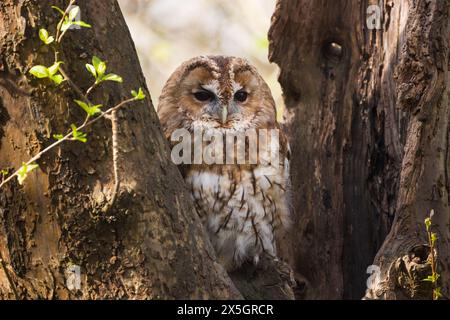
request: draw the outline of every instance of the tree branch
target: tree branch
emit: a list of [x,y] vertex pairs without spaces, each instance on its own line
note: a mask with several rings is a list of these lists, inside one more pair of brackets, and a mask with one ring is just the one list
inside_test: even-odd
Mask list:
[[[134,97],[129,99],[125,100],[113,107],[104,112],[98,116],[89,121],[89,117],[87,117],[85,121],[81,126],[77,127],[77,132],[85,128],[90,126],[98,121],[103,118],[105,118],[113,112],[116,111],[125,105],[136,100]],[[73,131],[71,131],[61,139],[55,142],[37,154],[28,161],[25,165],[30,165],[39,159],[42,155],[46,153],[50,150],[59,145],[63,142],[69,140],[74,140],[70,138],[72,137]],[[11,180],[18,175],[19,170],[18,170],[8,177],[0,184],[0,189],[7,183]]]

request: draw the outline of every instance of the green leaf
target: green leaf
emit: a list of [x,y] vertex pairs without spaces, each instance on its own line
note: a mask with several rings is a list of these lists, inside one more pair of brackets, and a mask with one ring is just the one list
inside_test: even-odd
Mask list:
[[68,30],[73,24],[71,21],[67,20],[67,18],[66,18],[61,27],[61,32],[64,32]]
[[86,134],[84,133],[79,133],[78,135],[74,136],[74,139],[83,143],[86,143],[87,141]]
[[100,107],[101,109],[102,105],[92,105],[94,106],[90,106],[89,109],[88,114],[91,116],[93,116],[97,114],[101,113]]
[[48,68],[49,74],[51,76],[55,75],[59,70],[60,66],[63,62],[59,62],[61,61],[54,63],[53,65]]
[[102,78],[106,70],[106,63],[96,56],[93,56],[92,61],[93,65],[95,69],[99,80]]
[[97,74],[96,70],[94,66],[90,64],[86,64],[86,68],[94,77],[95,78],[97,79]]
[[94,65],[95,70],[98,70],[100,63],[102,63],[102,60],[96,56],[93,56],[92,61],[93,67]]
[[52,76],[51,79],[57,86],[61,84],[64,80],[65,79],[61,76],[63,75],[54,75],[56,76]]
[[436,233],[432,233],[431,236],[431,240],[433,247],[436,242],[438,238]]
[[63,76],[59,74],[55,75],[50,77],[50,78],[56,85],[60,85],[64,80]]
[[427,278],[423,279],[423,281],[435,283],[439,279],[440,275],[436,273],[437,274],[429,275]]
[[83,21],[73,21],[72,23],[73,25],[77,25],[81,27],[90,28],[91,28],[91,25]]
[[131,91],[132,96],[136,99],[134,100],[141,100],[145,99],[146,96],[145,95],[142,89],[143,88],[139,88],[138,92],[137,92],[134,90]]
[[[60,29],[61,32],[64,32],[71,28],[71,26],[76,25],[81,27],[90,28],[91,28],[91,25],[83,21],[77,21],[75,20],[78,16],[80,12],[80,7],[78,6],[73,6],[70,10],[68,14],[69,15],[64,18],[64,21],[61,26]],[[63,11],[56,7],[54,9],[58,10],[59,11],[64,15]]]
[[431,226],[431,218],[427,217],[424,221],[425,225],[427,230],[429,230],[429,229]]
[[18,172],[17,174],[18,182],[21,186],[22,185],[27,176],[26,169],[27,168],[21,167]]
[[52,6],[52,8],[56,10],[62,15],[64,15],[64,11],[60,8],[56,6]]
[[25,163],[23,163],[22,167],[19,169],[17,175],[19,184],[22,185],[23,185],[24,180],[27,178],[28,174],[29,173],[39,167],[38,166],[37,164],[32,164],[28,165]]
[[49,36],[48,31],[45,29],[40,29],[39,32],[39,36],[42,41],[47,45],[53,42],[54,41],[54,37],[53,36]]
[[104,76],[103,76],[101,80],[104,81],[112,81],[122,83],[123,81],[122,77],[121,77],[118,75],[111,73],[112,74],[108,74]]
[[74,100],[74,102],[75,102],[81,107],[85,110],[89,107],[87,103],[86,105],[86,103],[79,100]]
[[84,143],[87,142],[86,134],[78,131],[76,126],[73,123],[71,126],[72,130],[72,134],[73,140],[76,140]]
[[47,40],[49,36],[48,31],[45,29],[41,28],[39,31],[39,36],[41,40],[45,43]]
[[86,103],[82,101],[78,100],[74,100],[89,116],[93,116],[101,112],[100,107],[101,109],[102,105],[89,105]]
[[63,139],[65,137],[61,134],[54,134],[53,136],[57,141],[58,139],[58,141]]
[[47,45],[48,45],[54,42],[54,37],[52,36],[50,36],[46,39],[48,40],[44,43]]
[[106,64],[105,62],[101,62],[98,66],[96,70],[99,77],[100,78],[102,78],[104,74],[106,71]]
[[47,67],[41,65],[37,65],[37,66],[32,67],[29,72],[30,73],[36,77],[39,78],[46,78],[50,76],[50,73]]
[[74,6],[70,9],[69,14],[69,18],[68,18],[70,22],[74,21],[76,17],[77,17],[80,12],[80,7],[78,6]]
[[0,172],[1,175],[4,176],[8,175],[9,171],[10,170],[4,169],[3,168]]
[[437,299],[441,298],[443,296],[441,290],[441,289],[442,288],[438,287],[433,290],[434,298]]

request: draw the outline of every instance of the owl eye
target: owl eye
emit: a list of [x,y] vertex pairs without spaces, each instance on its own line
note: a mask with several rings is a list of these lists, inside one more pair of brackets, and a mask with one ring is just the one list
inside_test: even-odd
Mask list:
[[248,97],[248,93],[244,91],[239,91],[235,93],[234,98],[236,100],[240,102],[244,102],[247,98]]
[[204,101],[212,100],[214,97],[213,93],[210,92],[206,90],[202,90],[194,93],[194,97],[199,101],[205,102]]

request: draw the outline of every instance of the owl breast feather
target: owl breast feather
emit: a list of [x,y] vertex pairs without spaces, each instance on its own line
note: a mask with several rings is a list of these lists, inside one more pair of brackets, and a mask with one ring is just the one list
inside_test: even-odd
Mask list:
[[227,270],[235,269],[247,261],[252,261],[256,263],[263,252],[276,257],[276,233],[288,224],[289,216],[287,198],[288,179],[285,166],[275,167],[256,165],[251,167],[235,165],[214,165],[194,167],[186,172],[185,179],[190,189],[199,214],[205,226],[219,259]]

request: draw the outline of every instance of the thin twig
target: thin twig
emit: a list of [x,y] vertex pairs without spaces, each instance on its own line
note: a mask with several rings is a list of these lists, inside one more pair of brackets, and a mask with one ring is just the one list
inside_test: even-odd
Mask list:
[[[62,38],[62,36],[60,36],[60,31],[65,18],[68,15],[71,8],[74,4],[75,4],[76,0],[71,0],[69,4],[66,8],[62,17],[58,23],[56,29],[56,34],[55,38],[57,43],[59,44],[61,42]],[[58,60],[59,51],[55,49],[55,62],[59,61]]]
[[432,225],[432,218],[434,215],[434,210],[432,209],[428,218],[425,219],[425,222],[428,239],[430,249],[431,267],[431,273],[432,271],[431,280],[433,289],[432,300],[438,300],[441,294],[440,289],[438,285],[438,281],[439,275],[437,272],[437,258],[435,252],[435,244],[437,237],[435,233],[433,233],[431,229]]
[[69,85],[74,89],[84,102],[88,104],[89,105],[93,105],[91,101],[89,99],[87,93],[86,94],[82,92],[82,91],[71,79],[67,74],[61,66],[59,69],[60,72],[66,80]]
[[118,124],[117,111],[115,110],[116,111],[112,111],[111,115],[112,131],[112,139],[113,161],[113,166],[115,183],[112,196],[110,202],[109,207],[112,207],[117,197],[120,186],[120,180],[118,164],[119,153],[118,146]]
[[[136,100],[134,97],[129,99],[125,100],[113,107],[102,113],[98,116],[89,121],[86,121],[90,118],[87,118],[83,124],[77,128],[77,132],[85,128],[90,126],[98,121],[103,118],[105,118],[113,112],[119,109],[125,105]],[[42,157],[42,155],[46,153],[50,150],[61,144],[63,142],[69,140],[74,140],[70,138],[72,137],[73,131],[71,131],[66,135],[62,139],[58,140],[37,154],[24,164],[26,165],[30,165]],[[20,169],[8,177],[0,184],[0,189],[7,183],[17,176]]]
[[56,35],[56,37],[55,38],[58,43],[60,43],[67,30],[65,30],[60,36],[60,31],[65,18],[68,15],[71,8],[74,4],[75,4],[76,0],[71,0],[64,13],[60,21],[57,26]]
[[[94,123],[102,118],[108,118],[112,123],[112,137],[113,159],[113,166],[115,183],[111,200],[108,206],[110,209],[115,202],[120,186],[120,179],[118,165],[118,159],[119,155],[118,148],[118,121],[116,111],[121,107],[127,103],[136,100],[134,98],[123,101],[116,106],[104,112],[102,110],[101,115],[89,121],[90,116],[88,115],[82,125],[75,129],[78,131]],[[76,0],[71,0],[56,28],[56,43],[52,46],[54,51],[55,63],[58,63],[59,50],[59,46],[68,28],[61,33],[61,28],[65,20]],[[89,98],[89,96],[98,83],[96,82],[84,93],[68,75],[60,65],[59,71],[70,86],[74,89],[84,102],[89,105],[93,105]],[[30,165],[41,157],[43,154],[67,140],[75,140],[71,137],[73,134],[73,130],[61,139],[50,145],[27,162],[26,165]],[[20,169],[5,179],[4,174],[0,184],[0,188],[16,176],[17,176]]]
[[90,86],[86,92],[86,97],[88,98],[93,89],[97,86],[97,82],[95,82],[91,87]]
[[62,39],[68,30],[68,29],[64,30],[63,32],[57,41],[59,44],[62,40]]
[[432,275],[434,278],[434,280],[432,284],[433,286],[433,300],[435,300],[437,299],[435,290],[437,289],[437,277],[435,252],[434,244],[432,238],[432,233],[429,229],[427,231],[429,244],[430,244],[431,267]]

